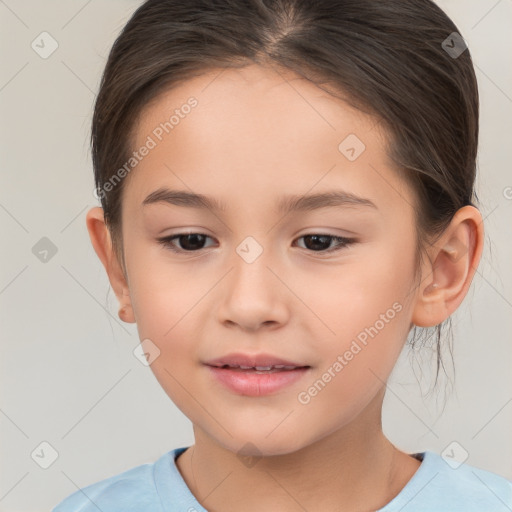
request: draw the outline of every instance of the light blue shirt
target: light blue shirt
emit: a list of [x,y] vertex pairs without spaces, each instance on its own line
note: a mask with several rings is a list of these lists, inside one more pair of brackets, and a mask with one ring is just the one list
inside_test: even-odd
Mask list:
[[[494,473],[465,464],[453,469],[442,457],[430,451],[415,454],[422,462],[413,476],[397,496],[376,512],[512,512],[512,482]],[[59,504],[52,512],[207,512],[199,503],[188,488],[175,463],[175,458],[188,448],[181,447],[170,451],[159,458],[156,462],[143,464],[74,492]]]

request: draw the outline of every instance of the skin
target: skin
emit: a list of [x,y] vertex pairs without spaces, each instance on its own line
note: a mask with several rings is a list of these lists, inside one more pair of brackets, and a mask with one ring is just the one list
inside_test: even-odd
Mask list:
[[[385,385],[413,325],[427,327],[439,324],[455,311],[467,293],[483,249],[483,227],[480,212],[472,206],[462,207],[423,261],[419,287],[413,279],[415,267],[414,194],[401,179],[386,154],[386,134],[375,120],[290,72],[253,65],[239,70],[215,70],[188,81],[157,98],[144,111],[137,126],[134,148],[140,148],[155,128],[193,95],[199,103],[125,178],[122,217],[126,275],[114,254],[101,207],[91,208],[86,217],[92,245],[106,270],[127,322],[136,322],[141,341],[149,337],[161,352],[150,367],[166,393],[194,425],[195,443],[175,463],[195,497],[208,511],[364,511],[382,508],[402,490],[421,463],[392,444],[382,433],[381,416]],[[213,379],[203,362],[235,351],[255,353],[266,352],[311,366],[307,376],[271,396],[252,397],[235,394]],[[403,308],[308,404],[299,403],[296,396],[320,378],[365,327],[371,326],[397,301]],[[281,195],[317,193],[341,188],[369,199],[378,207],[330,207],[285,215],[274,210]],[[226,211],[215,212],[161,203],[141,207],[145,196],[162,186],[204,194],[226,203]],[[209,235],[200,251],[177,254],[157,242],[156,238],[188,231]],[[308,234],[354,237],[357,242],[325,257],[325,250],[336,246],[335,240],[322,246],[324,253],[314,251],[302,237]],[[366,150],[352,163],[338,149],[339,143],[352,133],[365,143]],[[247,236],[252,236],[264,250],[254,262],[248,264],[235,250]],[[236,454],[245,446],[244,454],[258,457],[250,468]]]

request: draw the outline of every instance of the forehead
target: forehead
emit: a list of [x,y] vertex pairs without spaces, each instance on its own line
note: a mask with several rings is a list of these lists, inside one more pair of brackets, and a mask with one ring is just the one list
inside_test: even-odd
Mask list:
[[[174,113],[180,114],[172,130],[175,135],[179,132],[178,126],[185,117],[192,117],[196,128],[211,128],[215,135],[220,136],[219,129],[224,128],[228,133],[241,126],[251,125],[250,133],[274,137],[278,127],[288,127],[287,131],[281,134],[282,139],[291,139],[301,135],[314,141],[316,132],[320,126],[322,132],[350,128],[362,135],[369,129],[373,131],[377,123],[376,119],[352,107],[341,99],[330,94],[311,82],[289,70],[273,67],[251,65],[241,68],[213,69],[172,87],[151,100],[143,110],[137,127],[135,145],[143,144],[145,136],[153,131],[160,123],[170,119]],[[191,109],[190,116],[179,112],[191,98],[197,99],[198,105]],[[212,125],[211,116],[215,116],[216,125]],[[238,135],[249,132],[246,130]]]
[[[291,72],[253,65],[239,69],[217,69],[188,80],[156,97],[144,109],[135,130],[134,150],[143,147],[151,139],[151,148],[130,175],[126,200],[140,204],[146,196],[161,185],[212,195],[228,203],[238,200],[246,206],[249,199],[275,192],[276,197],[286,194],[302,194],[341,187],[359,195],[373,196],[382,206],[408,194],[392,167],[386,152],[386,136],[376,119],[363,113],[304,79]],[[356,159],[347,158],[346,149],[361,153]]]

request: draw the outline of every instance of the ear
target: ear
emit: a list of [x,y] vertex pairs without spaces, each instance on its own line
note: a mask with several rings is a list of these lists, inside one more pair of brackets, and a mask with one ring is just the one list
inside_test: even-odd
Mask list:
[[101,261],[107,273],[111,285],[120,303],[120,318],[126,322],[135,323],[135,320],[129,294],[128,284],[123,270],[114,252],[110,233],[104,219],[103,207],[94,207],[86,214],[86,224],[93,247],[97,255]]
[[422,327],[430,327],[440,324],[450,316],[458,307],[464,298],[469,288],[482,254],[484,233],[482,217],[478,209],[468,205],[459,209],[454,216],[449,226],[438,241],[434,244],[429,252],[429,260],[422,270],[422,279],[418,289],[416,302],[411,320],[413,324]]

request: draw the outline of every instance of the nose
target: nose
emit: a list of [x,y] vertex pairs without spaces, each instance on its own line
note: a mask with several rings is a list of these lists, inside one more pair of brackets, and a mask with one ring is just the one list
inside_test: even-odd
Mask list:
[[[254,247],[250,247],[250,241],[248,246],[240,245],[235,255],[230,259],[230,272],[226,275],[223,285],[219,288],[218,307],[217,313],[221,322],[232,327],[237,326],[245,331],[256,331],[263,326],[267,328],[275,329],[283,325],[288,321],[292,294],[286,284],[287,279],[279,269],[279,264],[271,259],[270,251],[262,250],[258,256],[254,259]],[[251,257],[246,256],[253,251]],[[248,252],[243,251],[249,247]]]

